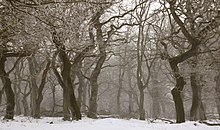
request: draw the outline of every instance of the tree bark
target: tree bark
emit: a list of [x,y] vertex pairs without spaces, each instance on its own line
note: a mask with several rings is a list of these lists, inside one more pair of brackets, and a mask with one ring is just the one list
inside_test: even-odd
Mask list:
[[[24,116],[28,116],[29,114],[29,109],[28,105],[27,98],[31,93],[31,87],[30,87],[28,82],[27,81],[25,88],[24,89],[24,93],[22,93],[23,95],[22,101],[24,113]],[[28,85],[30,89],[26,94],[27,89]]]
[[[97,40],[98,45],[100,53],[99,56],[98,60],[95,67],[92,72],[90,78],[91,89],[91,93],[89,103],[89,111],[87,116],[91,118],[97,118],[97,105],[98,87],[98,76],[99,76],[103,65],[105,61],[107,56],[106,51],[106,42],[108,42],[110,38],[112,32],[111,32],[112,30],[108,32],[108,36],[107,41],[104,41],[103,36],[102,28],[103,24],[100,23],[101,12],[103,12],[103,10],[100,10],[100,12],[98,11],[94,16],[94,17],[92,21],[96,30]],[[91,30],[90,33],[90,39],[92,44],[95,45],[94,38],[94,36]]]
[[[21,112],[20,99],[19,101],[20,98],[19,93],[21,92],[18,92],[16,87],[21,87],[18,85],[14,85],[15,101],[15,109],[16,107],[15,111],[16,115],[19,115],[23,112]],[[20,82],[18,81],[17,81],[16,82]],[[20,83],[18,83],[18,84],[19,84]]]
[[62,88],[63,90],[63,120],[70,120],[69,104],[69,96],[68,91],[67,91],[63,80],[57,69],[55,65],[56,57],[57,57],[57,53],[54,53],[52,61],[52,65],[53,71],[56,77],[58,82]]
[[145,115],[144,102],[144,89],[139,89],[140,95],[140,99],[139,108],[139,112],[140,116],[139,119],[141,120],[145,120]]
[[159,94],[159,89],[156,85],[155,83],[153,86],[154,88],[152,90],[152,102],[153,102],[152,106],[153,110],[152,117],[155,118],[159,118],[160,116],[160,104],[158,100],[160,93]]
[[35,113],[37,95],[38,87],[36,80],[37,76],[37,67],[34,60],[35,60],[35,57],[33,56],[29,57],[28,56],[28,60],[27,58],[29,65],[30,78],[31,84],[30,83],[31,87],[31,114],[34,118],[34,116],[36,112]]
[[196,72],[194,72],[190,74],[190,78],[192,91],[192,104],[190,114],[190,120],[194,121],[199,120],[206,120],[205,111],[202,103],[201,96],[201,90],[202,92],[201,88],[202,89],[200,85],[197,83],[199,82],[198,79]]
[[179,123],[185,122],[185,114],[184,110],[183,101],[181,95],[183,89],[185,84],[184,78],[179,74],[179,69],[177,65],[177,63],[173,62],[170,60],[169,61],[170,65],[172,70],[173,71],[176,82],[176,86],[171,90],[171,94],[172,94],[175,105],[176,113],[176,122]]
[[12,120],[14,116],[14,110],[15,104],[14,97],[14,93],[11,87],[11,81],[9,77],[9,74],[6,73],[5,68],[5,64],[6,60],[7,60],[5,56],[1,56],[0,63],[0,74],[4,89],[6,96],[7,104],[6,109],[6,113],[4,117],[4,119],[10,119]]
[[220,71],[217,76],[215,78],[216,83],[215,90],[215,100],[216,104],[219,117],[220,120]]
[[89,111],[87,116],[90,118],[97,118],[97,103],[98,87],[98,77],[101,71],[102,67],[103,63],[104,64],[106,58],[106,54],[107,53],[103,52],[100,57],[96,64],[96,66],[92,72],[91,76],[90,76],[91,92],[91,96],[89,102]]
[[132,71],[131,73],[132,68],[130,63],[128,63],[128,73],[127,71],[128,78],[128,82],[129,90],[128,94],[129,98],[129,113],[130,117],[133,111],[133,96],[132,91],[133,93],[132,82]]
[[[121,102],[120,101],[122,89],[123,84],[123,80],[125,72],[123,68],[121,67],[123,66],[119,66],[119,73],[118,80],[119,78],[118,82],[118,86],[117,97],[117,112],[119,116],[121,113]],[[119,61],[119,64],[122,64],[121,58]]]
[[76,75],[77,75],[79,83],[78,90],[78,96],[77,101],[79,105],[80,110],[81,108],[82,107],[84,103],[83,102],[83,94],[85,87],[85,83],[84,78],[81,71],[82,67],[82,60],[79,64],[78,62],[78,67]]
[[[64,105],[64,109],[68,109],[68,106],[71,112],[72,118],[72,120],[76,118],[76,120],[80,120],[81,119],[81,115],[79,107],[76,100],[73,88],[73,86],[70,74],[71,72],[71,64],[67,54],[66,54],[65,50],[66,50],[65,46],[61,43],[61,39],[57,33],[55,29],[52,35],[53,37],[53,41],[59,53],[59,57],[61,60],[63,64],[63,66],[61,72],[62,79],[61,86],[63,85],[64,86],[63,90],[64,90],[63,96],[64,96],[64,103],[67,103],[65,104]],[[69,114],[64,112],[64,116],[66,116],[65,114]],[[67,102],[65,102],[66,99]]]
[[43,72],[42,76],[41,83],[38,89],[37,98],[35,102],[36,102],[36,107],[33,109],[35,109],[34,112],[35,110],[34,117],[35,118],[40,118],[40,106],[43,99],[43,94],[42,94],[44,86],[45,86],[46,82],[46,80],[47,74],[50,68],[50,63],[51,63],[48,59],[46,67]]

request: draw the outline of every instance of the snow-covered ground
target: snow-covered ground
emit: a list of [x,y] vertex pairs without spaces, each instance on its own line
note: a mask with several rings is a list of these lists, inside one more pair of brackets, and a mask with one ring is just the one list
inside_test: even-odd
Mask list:
[[0,130],[220,130],[220,126],[208,126],[204,124],[201,124],[197,122],[188,122],[180,124],[170,124],[163,122],[158,121],[155,123],[151,123],[148,121],[142,121],[134,119],[124,120],[126,119],[105,118],[107,119],[94,119],[84,118],[80,121],[62,121],[62,118],[46,117],[45,117],[41,119],[35,119],[28,117],[15,117],[15,120],[11,121],[7,121],[3,120],[0,121]]

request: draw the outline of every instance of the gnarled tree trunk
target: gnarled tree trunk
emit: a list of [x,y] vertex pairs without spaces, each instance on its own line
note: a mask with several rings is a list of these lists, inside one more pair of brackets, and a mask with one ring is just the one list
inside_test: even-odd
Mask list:
[[[71,66],[72,66],[68,57],[65,50],[66,50],[65,46],[61,43],[61,39],[57,33],[55,29],[53,33],[52,32],[53,41],[56,46],[57,49],[59,53],[59,58],[61,59],[63,66],[61,72],[61,74],[62,78],[57,75],[58,79],[62,80],[60,81],[62,87],[63,85],[63,90],[64,90],[63,94],[64,98],[64,109],[68,109],[69,108],[71,112],[72,118],[73,119],[79,120],[81,119],[81,115],[80,110],[77,103],[73,88],[73,86],[70,74],[71,72]],[[64,120],[66,120],[65,117],[69,113],[64,113]],[[66,112],[68,112],[68,110],[63,111]]]
[[179,123],[185,122],[185,114],[184,110],[183,101],[181,95],[183,89],[185,84],[184,78],[179,74],[179,69],[176,62],[171,62],[173,61],[169,60],[170,65],[172,70],[173,71],[176,82],[176,86],[171,90],[171,94],[172,94],[175,105],[176,113],[176,122]]

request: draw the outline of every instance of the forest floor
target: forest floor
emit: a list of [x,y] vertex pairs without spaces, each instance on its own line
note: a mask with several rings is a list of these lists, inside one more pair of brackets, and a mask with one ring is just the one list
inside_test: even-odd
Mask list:
[[127,119],[129,120],[123,119],[110,118],[100,119],[95,119],[83,118],[82,120],[78,121],[63,121],[62,118],[52,117],[44,117],[40,119],[34,119],[30,117],[26,117],[18,116],[12,121],[0,120],[0,130],[220,130],[220,126],[208,126],[202,123],[196,122],[187,121],[186,123],[176,124],[170,124],[167,121],[155,120],[153,122],[148,120],[144,121],[142,121],[134,119]]

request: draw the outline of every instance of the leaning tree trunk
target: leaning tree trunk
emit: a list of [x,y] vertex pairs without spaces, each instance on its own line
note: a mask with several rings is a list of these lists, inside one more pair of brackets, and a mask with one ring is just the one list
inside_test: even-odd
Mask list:
[[6,113],[4,117],[4,119],[13,119],[14,115],[14,110],[15,104],[14,97],[14,93],[11,87],[11,81],[8,74],[6,73],[5,68],[6,57],[2,56],[0,60],[0,74],[4,89],[6,96],[7,104],[6,109]]
[[[100,12],[102,12],[102,11],[95,13],[93,20],[92,21],[96,30],[96,37],[100,53],[99,56],[98,60],[95,67],[92,72],[90,78],[91,92],[91,94],[89,102],[89,111],[87,116],[91,118],[97,118],[97,105],[98,87],[98,76],[99,76],[103,65],[105,61],[107,56],[106,51],[106,47],[107,47],[106,43],[109,42],[110,36],[112,32],[111,32],[112,30],[107,33],[108,34],[107,41],[104,40],[103,35],[102,28],[103,24],[100,23],[100,18],[102,14]],[[94,40],[94,36],[91,30],[89,33],[91,42],[94,46],[95,44]]]
[[185,114],[184,110],[183,101],[181,95],[182,92],[185,84],[184,78],[179,74],[179,69],[177,63],[173,62],[171,61],[173,60],[169,60],[170,65],[172,70],[173,71],[176,82],[176,86],[171,90],[171,94],[172,94],[175,105],[176,113],[176,122],[179,123],[185,122]]
[[215,99],[217,107],[218,114],[219,116],[219,120],[220,118],[220,71],[219,73],[215,78],[216,83],[215,90]]
[[90,77],[91,90],[91,94],[89,102],[89,111],[87,116],[90,118],[97,118],[97,104],[98,88],[98,77],[101,71],[102,67],[103,63],[104,64],[106,58],[106,54],[107,53],[103,52],[100,57],[98,61],[97,62],[96,66],[92,72],[91,76]]
[[[77,103],[74,92],[73,87],[73,86],[70,74],[71,72],[71,64],[67,54],[65,50],[66,50],[65,46],[61,43],[61,39],[57,33],[55,29],[52,35],[53,37],[53,41],[56,46],[57,49],[59,53],[59,57],[61,60],[63,65],[61,73],[62,78],[61,85],[62,87],[63,85],[64,94],[64,98],[67,104],[66,104],[69,108],[71,112],[72,116],[72,119],[80,120],[81,119],[81,115],[80,110]],[[59,76],[57,75],[59,78],[61,80]],[[64,115],[65,117],[65,112]]]
[[56,68],[55,64],[56,58],[58,53],[55,53],[53,56],[52,61],[52,65],[53,71],[56,77],[58,82],[62,88],[63,90],[63,120],[70,120],[69,104],[69,95],[67,90],[66,90],[64,82],[61,76]]
[[194,73],[191,73],[190,78],[191,82],[192,94],[192,104],[190,114],[190,120],[194,121],[199,120],[205,120],[206,118],[205,111],[202,103],[201,96],[201,92],[202,90],[201,85],[198,84],[198,80],[196,72],[192,72]]
[[52,62],[48,61],[47,60],[47,64],[46,67],[43,72],[40,87],[39,85],[37,96],[35,109],[34,107],[35,110],[33,111],[35,111],[34,116],[34,118],[40,118],[40,106],[43,99],[43,94],[42,94],[44,86],[45,86],[46,82],[46,80],[47,74],[50,68],[50,63]]

